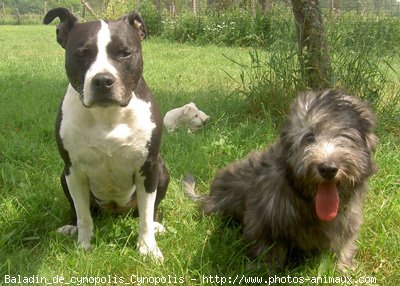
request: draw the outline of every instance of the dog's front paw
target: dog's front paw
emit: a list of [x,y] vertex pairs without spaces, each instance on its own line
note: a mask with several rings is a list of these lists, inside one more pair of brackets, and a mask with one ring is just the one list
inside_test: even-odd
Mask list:
[[57,232],[67,236],[72,236],[76,234],[78,230],[77,226],[73,225],[65,225],[57,229]]
[[337,265],[338,267],[339,272],[343,274],[348,274],[346,273],[353,272],[355,269],[356,271],[356,266],[354,262],[350,263],[344,263],[339,261]]
[[78,248],[85,250],[83,251],[87,251],[89,250],[91,246],[90,241],[79,241],[78,239]]
[[83,229],[80,229],[78,232],[78,239],[77,244],[78,242],[78,247],[86,251],[88,251],[90,248],[90,242],[92,234],[92,231]]
[[154,232],[157,234],[164,234],[166,231],[163,225],[155,221],[154,222]]
[[146,243],[146,241],[142,240],[141,240],[137,242],[137,246],[139,254],[145,257],[149,257],[156,262],[161,263],[163,263],[164,259],[163,255],[159,248],[157,246],[154,240],[154,243]]
[[78,232],[78,227],[74,225],[66,225],[57,229],[57,232],[67,236],[72,236],[78,233],[78,239],[77,244],[78,242],[78,247],[85,250],[86,251],[90,249],[90,240],[92,235],[91,231],[82,231]]

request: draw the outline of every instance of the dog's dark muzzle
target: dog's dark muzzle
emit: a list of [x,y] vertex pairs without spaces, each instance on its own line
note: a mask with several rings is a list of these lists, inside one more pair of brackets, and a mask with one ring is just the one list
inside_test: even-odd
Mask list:
[[91,85],[92,91],[94,95],[93,101],[96,105],[105,107],[111,105],[118,105],[122,107],[126,106],[129,102],[129,99],[126,100],[119,94],[122,90],[117,88],[117,79],[110,73],[100,73],[95,75],[92,79]]
[[103,95],[105,96],[112,93],[112,90],[115,84],[116,79],[115,78],[112,74],[108,73],[100,73],[93,77],[92,82],[92,87],[95,94]]

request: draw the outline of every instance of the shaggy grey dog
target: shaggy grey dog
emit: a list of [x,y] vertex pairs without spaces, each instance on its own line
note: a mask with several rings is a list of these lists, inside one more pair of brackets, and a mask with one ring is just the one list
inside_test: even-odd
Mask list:
[[201,199],[205,214],[217,213],[223,217],[232,218],[243,225],[244,238],[249,244],[249,255],[276,266],[283,266],[290,250],[297,249],[304,251],[320,251],[331,250],[337,255],[340,270],[344,270],[351,266],[357,249],[355,242],[363,220],[362,206],[367,190],[367,178],[373,174],[375,170],[372,155],[378,140],[374,133],[375,123],[374,115],[366,105],[356,98],[336,90],[327,90],[319,93],[308,92],[300,94],[294,102],[287,120],[282,129],[278,141],[267,149],[250,153],[245,159],[235,162],[220,170],[212,182],[209,195]]

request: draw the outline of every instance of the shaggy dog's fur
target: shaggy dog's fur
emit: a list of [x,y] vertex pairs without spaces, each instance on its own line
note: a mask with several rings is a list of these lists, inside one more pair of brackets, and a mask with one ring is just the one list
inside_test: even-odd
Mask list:
[[219,171],[212,183],[210,194],[202,199],[204,212],[208,214],[217,213],[226,218],[231,217],[243,225],[244,238],[249,244],[249,256],[262,258],[265,262],[279,266],[285,263],[288,252],[293,249],[299,249],[305,251],[320,251],[331,250],[337,255],[340,270],[351,266],[357,249],[355,242],[363,220],[362,206],[367,190],[367,178],[375,172],[372,154],[378,141],[374,133],[375,121],[373,113],[363,102],[340,91],[329,90],[318,93],[308,92],[300,94],[294,102],[287,120],[282,129],[278,141],[267,149],[253,152],[244,159],[233,163]]

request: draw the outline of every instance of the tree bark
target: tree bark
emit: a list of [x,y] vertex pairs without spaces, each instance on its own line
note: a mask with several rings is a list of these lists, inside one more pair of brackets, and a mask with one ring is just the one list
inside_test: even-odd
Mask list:
[[194,16],[198,15],[197,14],[197,8],[198,10],[197,5],[197,0],[192,0],[192,11]]
[[338,0],[331,0],[330,7],[330,11],[331,15],[339,15],[339,13],[340,5]]
[[254,18],[256,17],[257,9],[257,0],[252,0],[250,1],[251,11],[252,17]]
[[161,0],[156,0],[156,9],[158,13],[161,13]]
[[271,0],[264,0],[263,3],[263,13],[264,15],[268,15],[271,9]]
[[375,12],[378,16],[380,15],[383,2],[382,4],[382,0],[374,0],[373,4]]
[[356,2],[356,7],[357,15],[361,15],[361,11],[362,7],[361,2],[362,1],[358,0]]
[[295,20],[297,36],[298,36],[298,55],[301,71],[306,80],[308,87],[315,89],[321,89],[329,87],[332,87],[332,82],[333,74],[330,62],[330,58],[326,44],[326,39],[319,2],[318,0],[292,0],[292,7]]

